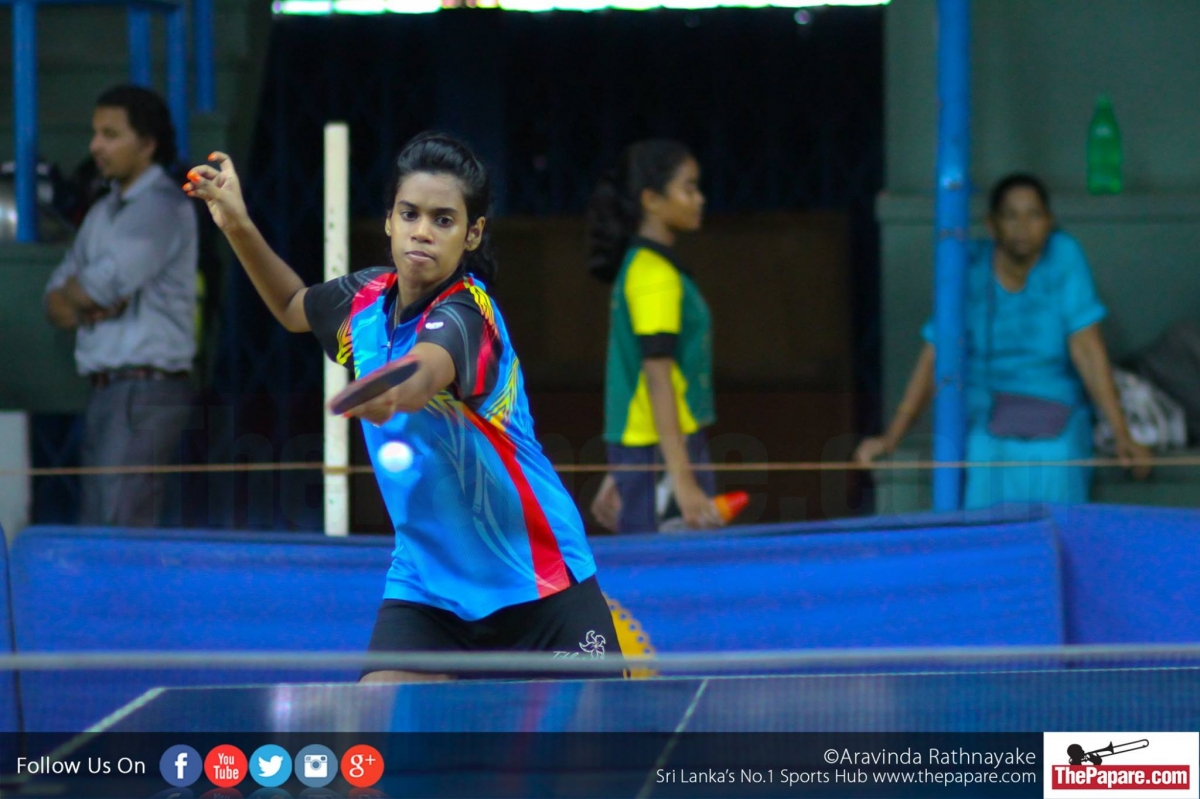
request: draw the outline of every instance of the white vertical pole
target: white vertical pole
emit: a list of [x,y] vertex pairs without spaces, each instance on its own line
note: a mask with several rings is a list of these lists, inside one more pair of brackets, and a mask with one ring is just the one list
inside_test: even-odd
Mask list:
[[[324,129],[324,280],[328,281],[346,275],[348,271],[349,224],[349,132],[347,123],[328,123]],[[345,536],[349,534],[349,475],[326,473],[324,477],[324,520],[326,535]],[[324,462],[327,467],[346,467],[349,463],[349,420],[325,412],[324,417]],[[347,369],[326,358],[324,362],[324,400],[325,404],[347,384]]]

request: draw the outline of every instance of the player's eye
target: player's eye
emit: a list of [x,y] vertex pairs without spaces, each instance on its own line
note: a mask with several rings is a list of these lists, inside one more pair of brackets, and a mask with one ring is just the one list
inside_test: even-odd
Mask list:
[[437,225],[444,227],[448,227],[452,226],[454,221],[452,217],[442,216],[437,219]]
[[417,212],[410,210],[405,210],[400,212],[400,216],[402,220],[411,222],[416,220],[418,216]]

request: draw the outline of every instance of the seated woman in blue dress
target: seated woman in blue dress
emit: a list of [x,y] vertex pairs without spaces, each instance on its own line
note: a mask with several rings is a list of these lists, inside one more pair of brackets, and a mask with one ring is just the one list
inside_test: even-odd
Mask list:
[[[1048,462],[1092,458],[1093,404],[1114,429],[1118,457],[1128,465],[1149,457],[1149,451],[1134,441],[1123,416],[1099,325],[1107,312],[1097,296],[1087,261],[1077,240],[1056,228],[1045,187],[1036,177],[1016,173],[1001,180],[991,191],[988,224],[991,240],[973,245],[967,276],[967,316],[966,397],[968,420],[966,460],[970,462]],[[1092,469],[1078,466],[968,467],[964,507],[979,508],[1006,502],[1086,503]],[[885,435],[862,441],[855,457],[865,464],[892,452],[934,397],[934,323],[928,322],[922,331],[925,343],[901,403]],[[1144,478],[1149,466],[1135,464],[1134,476]]]

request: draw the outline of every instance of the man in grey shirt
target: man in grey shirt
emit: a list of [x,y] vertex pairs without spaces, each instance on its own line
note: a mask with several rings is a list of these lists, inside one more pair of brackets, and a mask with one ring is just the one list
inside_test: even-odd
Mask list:
[[[71,248],[48,282],[44,298],[48,320],[59,328],[77,330],[75,357],[78,371],[93,385],[85,416],[81,461],[86,467],[163,465],[174,461],[180,450],[181,434],[189,418],[191,398],[189,375],[196,350],[195,329],[198,245],[197,222],[192,205],[166,171],[176,159],[175,133],[165,102],[151,90],[134,86],[119,86],[106,91],[96,102],[90,151],[102,176],[111,181],[112,189],[90,209]],[[81,523],[93,525],[150,526],[157,523],[163,509],[164,483],[160,475],[141,474],[84,476]]]

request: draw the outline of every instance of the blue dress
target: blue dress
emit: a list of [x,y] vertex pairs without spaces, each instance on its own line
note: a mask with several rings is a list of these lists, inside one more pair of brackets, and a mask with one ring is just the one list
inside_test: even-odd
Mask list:
[[[1092,457],[1092,408],[1069,354],[1069,336],[1102,320],[1108,312],[1098,299],[1085,255],[1077,241],[1066,233],[1054,232],[1048,240],[1041,257],[1030,272],[1024,289],[1009,293],[995,277],[992,264],[994,248],[990,241],[974,243],[967,276],[967,339],[966,394],[968,425],[966,459],[971,462],[1076,460]],[[1024,467],[974,467],[966,469],[965,507],[980,508],[1006,502],[1035,502],[1086,503],[1092,470],[1084,467],[1032,466]],[[1007,392],[1061,402],[1072,407],[1069,421],[1058,437],[1032,440],[993,436],[988,428],[994,392]],[[926,342],[934,343],[934,326],[931,319],[921,331]]]

